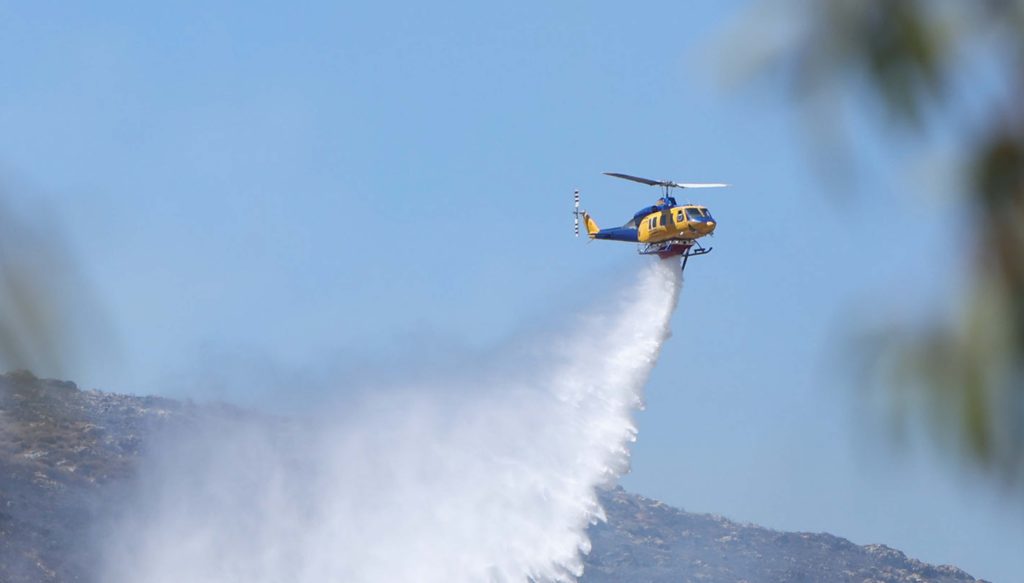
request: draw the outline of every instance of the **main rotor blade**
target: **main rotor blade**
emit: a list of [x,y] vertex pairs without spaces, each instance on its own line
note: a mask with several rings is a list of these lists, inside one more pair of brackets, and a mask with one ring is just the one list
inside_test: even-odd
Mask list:
[[672,183],[672,186],[680,188],[713,188],[726,187],[730,185],[724,183]]
[[716,188],[729,186],[728,184],[722,183],[681,183],[670,181],[658,181],[620,173],[604,172],[605,175],[611,176],[653,186],[659,186],[673,188]]
[[648,185],[652,185],[666,186],[670,184],[664,181],[657,181],[625,174],[608,172],[604,172],[604,174],[610,176],[628,180]]

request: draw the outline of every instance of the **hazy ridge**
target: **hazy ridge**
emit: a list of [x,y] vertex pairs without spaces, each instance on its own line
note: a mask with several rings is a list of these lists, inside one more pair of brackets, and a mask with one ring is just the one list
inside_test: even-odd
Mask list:
[[[0,581],[12,583],[43,581],[96,581],[97,538],[117,506],[151,437],[161,431],[186,429],[202,417],[236,418],[250,414],[226,406],[203,406],[156,397],[139,397],[80,390],[71,382],[37,379],[26,373],[0,374]],[[745,582],[951,582],[976,581],[957,567],[927,565],[882,545],[859,546],[829,534],[787,533],[734,522],[717,516],[689,513],[615,488],[600,494],[609,521],[590,528],[593,550],[585,559],[584,582],[632,581],[637,582],[700,581],[712,583]]]

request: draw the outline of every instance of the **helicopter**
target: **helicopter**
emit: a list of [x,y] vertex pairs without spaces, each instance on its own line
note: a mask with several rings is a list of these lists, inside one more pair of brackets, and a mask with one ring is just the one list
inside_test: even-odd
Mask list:
[[601,229],[587,211],[580,209],[580,197],[578,189],[574,191],[574,233],[579,238],[579,224],[582,217],[589,239],[612,240],[639,243],[638,253],[642,255],[657,255],[664,259],[679,256],[683,258],[681,270],[685,270],[689,257],[708,254],[713,248],[702,246],[699,239],[714,233],[717,223],[706,207],[690,203],[679,205],[672,195],[672,189],[703,188],[717,188],[729,186],[723,183],[682,183],[665,180],[654,180],[620,173],[604,172],[605,175],[661,188],[662,195],[655,204],[641,209],[635,213],[632,219],[623,226]]

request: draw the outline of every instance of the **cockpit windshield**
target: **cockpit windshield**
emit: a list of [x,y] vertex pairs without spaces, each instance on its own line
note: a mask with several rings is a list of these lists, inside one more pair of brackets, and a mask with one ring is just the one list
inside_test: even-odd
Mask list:
[[703,222],[706,220],[708,220],[702,212],[702,209],[694,207],[686,208],[686,213],[690,222]]

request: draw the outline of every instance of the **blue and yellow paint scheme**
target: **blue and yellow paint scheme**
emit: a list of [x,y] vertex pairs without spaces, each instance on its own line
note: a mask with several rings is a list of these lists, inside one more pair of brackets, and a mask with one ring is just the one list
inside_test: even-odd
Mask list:
[[659,199],[658,203],[640,210],[636,213],[631,221],[620,227],[601,229],[591,215],[584,210],[582,214],[588,236],[592,239],[612,240],[639,243],[660,243],[674,240],[691,242],[713,233],[717,223],[706,207],[690,204],[678,206],[672,197]]
[[727,186],[721,183],[680,183],[669,181],[658,181],[617,173],[604,173],[611,176],[662,188],[663,194],[654,205],[643,208],[636,212],[631,220],[623,226],[601,229],[591,215],[579,209],[579,191],[575,192],[576,235],[579,235],[579,220],[581,216],[589,239],[610,240],[636,243],[640,244],[639,254],[656,254],[664,258],[682,256],[684,270],[688,257],[711,252],[711,247],[704,248],[698,240],[714,233],[718,223],[705,206],[693,204],[680,204],[668,193],[675,188],[705,188]]

